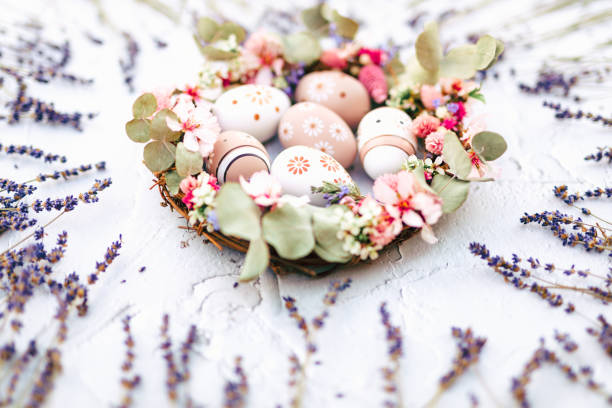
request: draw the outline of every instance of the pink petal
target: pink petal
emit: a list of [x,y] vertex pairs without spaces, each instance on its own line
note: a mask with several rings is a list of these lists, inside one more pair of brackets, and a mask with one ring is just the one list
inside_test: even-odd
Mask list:
[[433,229],[428,225],[424,225],[421,230],[421,238],[426,242],[430,244],[434,244],[439,241],[438,240],[433,232]]
[[182,125],[175,119],[170,118],[172,117],[166,117],[166,124],[168,127],[170,129],[174,131],[181,131],[182,129]]
[[417,228],[422,227],[424,224],[422,219],[420,215],[414,211],[410,210],[406,212],[402,215],[402,220],[406,225]]
[[193,133],[191,132],[186,132],[183,141],[184,146],[189,150],[193,152],[198,151],[199,151],[199,144],[197,139]]
[[378,178],[373,185],[373,189],[374,197],[379,201],[386,204],[392,204],[397,202],[398,200],[397,194],[389,185],[379,178]]
[[406,198],[413,194],[415,190],[414,185],[415,187],[415,182],[414,175],[407,171],[402,171],[397,174],[398,178],[398,193],[402,198]]

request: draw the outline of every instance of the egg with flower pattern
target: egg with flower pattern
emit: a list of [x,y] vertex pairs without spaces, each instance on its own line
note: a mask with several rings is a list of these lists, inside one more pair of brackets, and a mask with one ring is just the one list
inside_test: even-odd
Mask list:
[[302,102],[294,105],[287,110],[280,121],[278,133],[281,144],[285,148],[298,145],[309,146],[326,153],[335,158],[343,167],[347,168],[353,164],[357,151],[357,146],[355,138],[351,130],[341,117],[329,109],[321,105],[309,102]]
[[253,136],[261,142],[267,141],[275,135],[280,119],[290,105],[289,97],[282,91],[270,86],[249,84],[236,87],[227,91],[218,98],[213,107],[213,112],[217,118],[222,130],[233,130],[245,132]]
[[282,151],[273,161],[270,173],[276,178],[283,188],[283,193],[298,196],[308,196],[313,205],[325,205],[326,201],[321,193],[312,193],[311,187],[321,187],[324,181],[341,185],[349,185],[354,184],[349,174],[332,156],[313,148],[305,146],[292,146]]
[[296,100],[299,102],[307,101],[317,103],[324,106],[338,114],[351,128],[356,128],[361,119],[370,109],[370,98],[366,89],[360,81],[351,76],[339,71],[318,71],[307,74],[303,77],[298,84],[295,94]]
[[369,112],[360,122],[357,134],[357,140],[359,155],[365,171],[371,178],[375,179],[384,174],[392,174],[400,171],[404,162],[408,157],[416,152],[417,141],[411,130],[411,118],[402,110],[390,107],[380,107]]
[[269,172],[270,166],[270,161],[269,156],[264,146],[256,139],[252,136],[246,133],[238,131],[225,131],[219,135],[213,147],[213,151],[206,161],[207,170],[210,174],[214,175],[221,184],[227,182],[238,182],[241,175],[247,180],[253,174],[259,171],[265,171]]

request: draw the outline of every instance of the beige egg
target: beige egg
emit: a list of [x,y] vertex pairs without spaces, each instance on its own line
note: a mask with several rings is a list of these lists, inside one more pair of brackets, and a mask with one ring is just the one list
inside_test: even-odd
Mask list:
[[351,128],[355,128],[364,115],[370,110],[370,99],[367,91],[361,82],[355,78],[340,71],[318,71],[305,75],[298,84],[295,95],[297,102],[307,101],[320,104],[330,109],[339,115]]
[[343,167],[347,168],[353,164],[357,151],[357,143],[351,130],[341,117],[329,109],[321,105],[309,102],[300,102],[288,109],[283,116],[279,124],[278,134],[282,146],[286,148],[299,145],[311,147],[326,153],[335,158]]
[[276,88],[269,86],[249,84],[236,87],[229,90],[220,96],[216,101],[213,107],[213,111],[218,120],[222,130],[235,130],[245,132],[253,136],[260,141],[264,142],[272,138],[276,132],[279,120],[290,105],[290,100],[284,92]]
[[385,174],[391,174],[400,171],[405,160],[411,155],[416,153],[417,140],[411,131],[411,118],[402,110],[390,107],[381,107],[373,110],[363,117],[359,125],[357,141],[360,159],[367,174],[373,179]]
[[227,182],[238,182],[241,175],[248,180],[252,174],[259,171],[270,171],[270,158],[264,146],[256,139],[252,136],[246,133],[238,131],[225,131],[220,134],[214,146],[212,154],[208,158],[206,163],[208,172],[216,177],[221,184]]
[[326,201],[320,193],[315,194],[311,192],[311,187],[319,187],[323,185],[323,181],[344,185],[354,184],[352,178],[344,168],[332,157],[325,153],[310,147],[304,146],[293,146],[284,150],[274,159],[271,170],[271,174],[276,178],[283,188],[283,193],[298,196],[308,196],[314,205],[325,205]]

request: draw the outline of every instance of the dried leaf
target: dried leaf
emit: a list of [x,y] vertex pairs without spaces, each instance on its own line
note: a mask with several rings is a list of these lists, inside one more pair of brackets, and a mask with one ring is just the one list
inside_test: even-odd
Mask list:
[[219,24],[214,20],[208,17],[202,17],[198,19],[196,29],[197,29],[197,33],[200,38],[206,42],[210,42],[214,38],[215,34],[219,28]]
[[445,162],[450,166],[450,170],[460,178],[465,179],[470,174],[472,166],[470,158],[463,146],[455,134],[449,131],[444,137],[443,156]]
[[442,48],[439,41],[438,28],[436,22],[431,22],[426,25],[424,31],[418,36],[415,44],[416,52],[416,56],[420,65],[426,70],[435,72],[439,69],[442,58]]
[[479,38],[476,45],[477,51],[476,64],[475,69],[480,70],[485,69],[492,62],[495,57],[497,44],[496,40],[492,37],[488,35]]
[[279,255],[284,258],[294,260],[304,257],[311,253],[315,245],[315,241],[312,230],[310,213],[303,207],[295,207],[290,204],[285,204],[281,207],[278,207],[264,215],[262,220],[263,236],[268,243],[273,246]]
[[171,195],[175,195],[178,194],[180,183],[183,179],[175,170],[168,172],[165,174],[166,186]]
[[507,148],[507,144],[504,138],[496,132],[484,131],[473,136],[471,143],[472,147],[476,153],[487,161],[491,161],[495,160],[503,155]]
[[145,146],[143,154],[145,165],[153,172],[159,172],[168,169],[174,162],[176,149],[174,145],[163,141],[152,141]]
[[222,233],[251,241],[261,237],[261,230],[260,221],[261,213],[259,209],[253,201],[242,189],[238,183],[227,183],[222,186],[217,195],[215,210],[219,224]]
[[290,63],[301,63],[309,64],[317,60],[321,54],[321,48],[317,39],[311,33],[305,32],[300,32],[298,33],[291,34],[283,38],[285,58]]
[[139,143],[144,143],[150,140],[150,122],[146,119],[134,119],[126,123],[125,129],[128,136],[132,141]]
[[181,141],[177,146],[176,153],[176,170],[180,176],[185,177],[190,175],[199,173],[202,171],[203,161],[202,155],[198,152],[193,152],[187,149]]
[[133,104],[132,109],[133,113],[133,117],[137,119],[146,118],[150,117],[154,113],[157,108],[157,101],[155,97],[152,93],[145,93],[137,98]]
[[245,261],[242,267],[240,277],[240,281],[248,281],[256,278],[264,272],[268,266],[269,262],[269,250],[267,245],[263,239],[259,237],[250,241],[250,245],[245,258]]
[[469,191],[470,182],[456,179],[446,175],[437,174],[433,178],[431,187],[441,198],[443,203],[442,207],[443,213],[450,213],[455,211],[466,201]]
[[177,132],[170,129],[167,124],[168,119],[174,120],[178,120],[178,118],[174,112],[169,109],[163,109],[157,113],[151,122],[150,133],[150,137],[155,140],[165,141],[172,142],[177,140],[180,138],[181,132]]
[[467,44],[451,49],[441,62],[440,71],[440,76],[464,79],[472,78],[476,74],[477,56],[477,49],[475,45],[471,44]]

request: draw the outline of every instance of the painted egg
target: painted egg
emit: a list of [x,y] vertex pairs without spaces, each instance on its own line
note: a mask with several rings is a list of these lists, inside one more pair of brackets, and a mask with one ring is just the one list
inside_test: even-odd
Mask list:
[[364,115],[370,110],[370,99],[367,91],[360,81],[351,76],[339,71],[318,71],[305,75],[300,81],[296,89],[295,97],[298,102],[306,101],[318,103],[330,109],[339,115],[351,128],[355,128]]
[[301,102],[289,108],[280,121],[278,133],[281,144],[284,148],[299,145],[312,147],[328,154],[335,158],[343,167],[347,168],[353,164],[357,151],[357,143],[351,130],[341,117],[329,109],[321,105],[309,102]]
[[270,172],[270,161],[269,156],[264,146],[256,139],[252,136],[246,133],[238,131],[225,131],[220,134],[214,146],[212,154],[208,158],[206,163],[208,172],[216,177],[221,184],[227,182],[238,182],[241,175],[248,180],[253,173],[264,170]]
[[248,84],[236,87],[227,91],[217,99],[213,107],[213,112],[216,116],[223,130],[235,130],[245,132],[253,136],[260,141],[264,142],[270,139],[275,135],[280,119],[290,105],[290,100],[284,92],[276,88],[269,86]]
[[313,205],[325,205],[326,201],[321,193],[315,194],[311,192],[311,186],[319,187],[323,185],[323,181],[345,185],[354,183],[346,170],[332,157],[325,153],[310,147],[304,146],[292,146],[282,151],[275,159],[272,164],[271,173],[279,182],[283,189],[283,193],[298,196],[308,195]]
[[360,159],[366,172],[373,180],[381,175],[400,171],[404,162],[410,155],[415,154],[417,143],[416,138],[411,131],[411,118],[402,110],[390,107],[381,107],[373,110],[363,117],[359,125],[357,141]]

